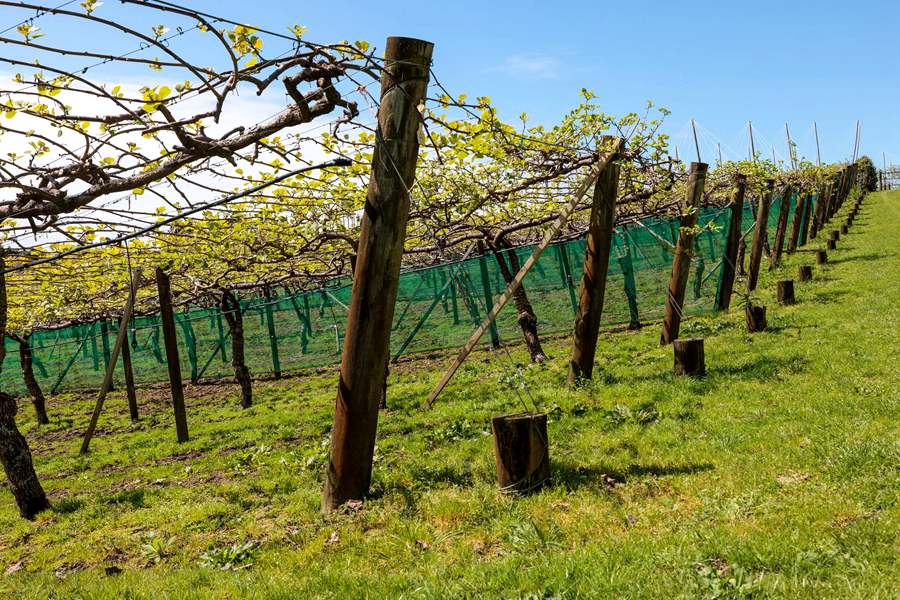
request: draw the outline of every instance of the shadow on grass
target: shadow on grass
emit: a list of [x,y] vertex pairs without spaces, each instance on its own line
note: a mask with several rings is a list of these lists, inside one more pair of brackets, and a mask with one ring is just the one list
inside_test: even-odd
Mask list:
[[551,468],[552,478],[551,487],[564,487],[571,492],[583,486],[590,486],[601,485],[610,489],[627,482],[631,479],[662,477],[680,475],[689,475],[714,470],[716,466],[707,462],[698,463],[668,464],[651,463],[643,464],[632,464],[624,469],[579,466],[563,461],[551,461]]
[[[674,375],[671,370],[643,375],[609,376],[619,384],[651,383],[660,384],[682,384],[690,386],[692,392],[698,395],[712,393],[723,381],[720,376],[738,376],[743,379],[764,382],[772,381],[780,371],[788,370],[792,373],[802,372],[810,361],[798,356],[783,357],[759,356],[750,361],[737,364],[724,365],[711,362],[708,357],[706,362],[707,376],[700,378],[693,378]],[[787,323],[781,325],[772,325],[767,329],[767,333],[776,333],[780,331],[798,329],[795,325]]]
[[893,255],[895,253],[881,252],[879,253],[871,253],[834,259],[830,261],[833,264],[839,264],[856,261],[869,261],[882,260]]

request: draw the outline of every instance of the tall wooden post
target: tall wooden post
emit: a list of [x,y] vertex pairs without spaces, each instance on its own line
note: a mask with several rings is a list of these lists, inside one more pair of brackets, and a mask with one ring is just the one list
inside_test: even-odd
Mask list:
[[792,186],[788,185],[783,189],[776,225],[775,237],[770,257],[770,268],[773,269],[779,266],[784,246],[784,242],[786,233],[791,202],[793,194],[793,190]]
[[735,280],[739,244],[741,236],[741,228],[746,187],[746,176],[740,173],[735,176],[735,186],[732,193],[731,210],[729,227],[722,260],[722,274],[716,296],[715,309],[722,311],[728,310]]
[[[135,422],[139,420],[139,414],[137,402],[133,368],[131,357],[131,350],[127,331],[129,324],[127,321],[124,325],[126,329],[125,337],[125,341],[122,347],[122,361],[126,390],[131,422]],[[138,284],[133,281],[132,286],[136,288]],[[139,273],[135,273],[134,277],[135,281]]]
[[159,296],[160,314],[166,357],[167,366],[171,389],[172,404],[175,418],[177,439],[179,443],[185,442],[189,439],[180,366],[180,362],[171,293],[170,278],[161,268],[156,267],[156,279]]
[[798,190],[798,198],[793,218],[791,235],[789,241],[787,251],[790,254],[794,253],[798,246],[800,240],[801,228],[804,218],[806,207],[810,194]]
[[695,234],[693,230],[697,223],[698,211],[703,195],[708,167],[706,163],[694,162],[691,166],[686,188],[684,204],[680,221],[678,240],[674,251],[671,276],[668,286],[663,326],[660,341],[661,345],[666,345],[678,338],[684,303],[685,290],[690,273],[690,267],[693,254]]
[[[572,356],[569,367],[568,384],[573,386],[578,380],[591,378],[604,301],[613,231],[616,198],[618,189],[619,165],[610,161],[600,174],[594,185],[594,191],[586,242],[583,275],[579,293],[579,302],[576,314]],[[601,148],[609,148],[613,143],[611,137],[605,137],[601,139]],[[615,148],[621,147],[616,143]]]
[[768,215],[774,189],[774,179],[768,179],[766,182],[766,190],[760,195],[753,239],[748,267],[747,284],[747,292],[753,292],[756,288],[760,264],[762,257],[763,249],[767,236]]
[[323,511],[330,511],[350,500],[362,500],[369,490],[380,401],[385,392],[390,339],[413,182],[419,147],[418,133],[421,122],[418,106],[424,100],[428,84],[433,43],[411,38],[390,37],[387,41],[381,77],[381,92],[376,139],[369,184],[361,225],[359,245],[348,316],[336,402],[330,457],[322,502]]

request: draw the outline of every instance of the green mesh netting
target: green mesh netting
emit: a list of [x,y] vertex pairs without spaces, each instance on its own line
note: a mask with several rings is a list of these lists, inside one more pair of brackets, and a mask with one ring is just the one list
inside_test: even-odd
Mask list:
[[[391,353],[397,355],[462,346],[505,285],[496,257],[491,254],[402,273],[391,338]],[[351,289],[347,277],[324,289],[293,294],[284,291],[269,298],[242,297],[247,365],[254,374],[285,372],[337,363],[340,356]],[[678,229],[678,220],[656,218],[618,228],[613,243],[603,315],[604,326],[654,320],[661,317]],[[36,378],[46,392],[99,388],[118,325],[112,321],[105,326],[98,323],[37,332],[31,338]],[[584,258],[584,238],[552,244],[542,255],[524,282],[543,334],[571,331]],[[228,325],[218,309],[194,308],[176,314],[183,378],[191,379],[232,376]],[[685,302],[685,314],[711,312],[714,304],[729,219],[729,209],[708,208],[701,211],[697,223],[703,227],[714,221],[714,227],[698,235]],[[166,381],[167,371],[158,316],[133,318],[128,336],[137,384]],[[26,392],[18,360],[18,345],[9,339],[0,384],[7,393],[22,394]],[[500,313],[493,331],[481,340],[486,344],[495,336],[507,341],[520,340],[515,309],[509,306]],[[748,203],[743,212],[742,233],[753,226],[753,213]],[[768,230],[773,233],[781,198],[777,198],[771,208]],[[512,250],[523,264],[535,247],[525,246]],[[114,381],[121,386],[123,379],[120,364]]]

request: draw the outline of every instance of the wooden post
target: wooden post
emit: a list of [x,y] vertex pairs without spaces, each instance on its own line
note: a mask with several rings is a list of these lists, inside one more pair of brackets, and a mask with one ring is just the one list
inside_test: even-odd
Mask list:
[[809,238],[810,225],[813,218],[813,194],[808,192],[804,208],[800,234],[798,242],[798,246],[805,246]]
[[783,191],[779,209],[774,242],[770,256],[770,269],[777,268],[780,264],[781,257],[783,250],[791,201],[793,196],[793,189],[789,184]]
[[[569,367],[568,384],[572,385],[582,379],[591,379],[604,301],[613,231],[616,198],[618,190],[619,166],[616,162],[610,162],[599,176],[594,186],[594,191],[586,241],[582,280],[579,292],[579,302],[575,319],[572,356]],[[603,137],[600,143],[602,149],[611,144],[611,137]],[[616,155],[611,160],[616,161]]]
[[673,344],[674,364],[674,375],[686,375],[696,377],[701,377],[706,374],[705,365],[704,342],[703,338],[688,338],[684,339],[676,339]]
[[387,42],[381,76],[381,94],[371,175],[362,220],[337,393],[330,457],[322,504],[323,511],[330,511],[350,500],[362,500],[369,489],[380,401],[385,393],[391,328],[394,312],[410,202],[419,147],[418,136],[421,119],[418,106],[424,101],[428,83],[433,44],[412,38],[390,37]]
[[746,176],[738,173],[735,178],[735,185],[732,192],[730,221],[722,261],[722,274],[717,292],[715,304],[715,310],[724,311],[729,309],[737,267],[739,244],[741,237],[741,227],[746,186]]
[[836,250],[836,241],[834,238],[830,238],[832,239],[827,240],[827,249],[830,250]]
[[703,195],[708,166],[706,163],[694,162],[691,166],[686,188],[677,244],[674,250],[671,277],[668,285],[663,326],[660,341],[661,345],[666,345],[678,338],[684,303],[685,291],[690,272],[690,265],[693,254],[695,234],[693,230],[696,225],[698,216],[697,212]]
[[129,407],[130,418],[133,423],[139,420],[139,414],[137,402],[133,368],[131,357],[131,350],[127,333],[128,323],[125,323],[126,335],[125,342],[122,347],[122,364],[125,382],[127,398]]
[[774,190],[774,179],[768,179],[766,182],[766,190],[760,195],[756,221],[749,262],[747,280],[747,293],[755,291],[758,280],[758,275],[763,251],[763,247],[767,238],[767,231],[768,215],[771,201]]
[[181,374],[174,314],[172,302],[170,278],[161,268],[157,267],[155,272],[159,298],[161,324],[163,333],[169,379],[171,388],[171,394],[176,426],[177,439],[180,444],[189,440]]
[[505,493],[527,493],[538,489],[550,479],[549,449],[547,431],[547,415],[543,413],[521,413],[493,417],[492,423],[495,457],[499,488]]
[[745,309],[745,320],[748,333],[762,332],[767,328],[766,307],[757,305],[748,305]]
[[812,266],[808,265],[800,265],[798,268],[798,282],[806,282],[812,280]]
[[80,451],[81,455],[87,453],[101,413],[105,398],[112,386],[112,382],[118,355],[123,346],[127,344],[127,326],[132,314],[139,283],[140,271],[136,269],[130,287],[130,291],[121,320],[119,330],[111,354],[101,389],[98,395],[89,425],[86,430]]
[[809,194],[798,192],[798,198],[794,213],[791,234],[787,250],[788,254],[794,253],[797,249],[800,238],[801,228],[806,208],[806,204],[809,198]]
[[796,303],[796,300],[794,290],[794,282],[790,279],[785,280],[781,280],[777,282],[777,301],[783,305],[791,305]]
[[827,264],[827,252],[824,250],[818,249],[820,250],[816,250],[816,264],[821,265]]

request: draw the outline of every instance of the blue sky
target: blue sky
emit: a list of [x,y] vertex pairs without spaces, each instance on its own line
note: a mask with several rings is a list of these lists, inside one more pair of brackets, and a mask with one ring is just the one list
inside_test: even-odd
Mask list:
[[[882,151],[893,162],[900,163],[900,66],[895,45],[890,43],[900,28],[900,0],[873,0],[855,5],[835,2],[605,2],[405,1],[384,2],[296,0],[205,0],[190,3],[193,7],[281,32],[294,23],[308,27],[307,39],[324,42],[364,39],[381,47],[387,35],[407,35],[435,42],[434,70],[452,92],[490,96],[508,120],[526,111],[533,120],[550,123],[578,103],[582,86],[594,90],[605,110],[613,114],[642,110],[648,99],[673,111],[666,126],[683,158],[694,158],[689,121],[695,117],[701,131],[703,160],[713,162],[716,140],[721,142],[725,159],[747,156],[747,120],[753,120],[757,149],[769,156],[773,145],[779,159],[787,155],[784,127],[786,121],[802,156],[816,158],[812,122],[818,123],[823,161],[842,161],[851,155],[856,118],[862,122],[861,152],[881,163]],[[68,38],[67,43],[84,43],[85,34],[76,28],[55,29],[46,22],[47,39]],[[121,17],[133,9],[109,0],[101,11]],[[0,10],[1,25],[12,19]]]

